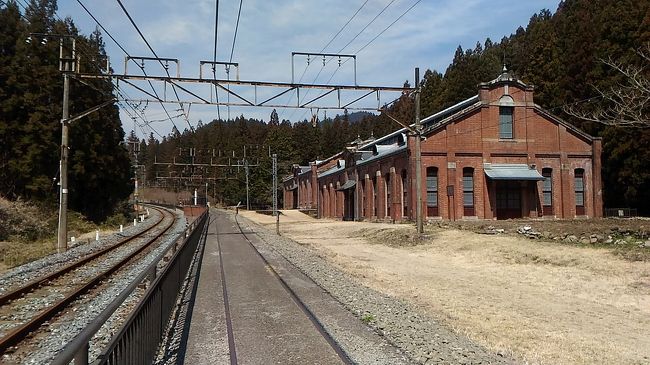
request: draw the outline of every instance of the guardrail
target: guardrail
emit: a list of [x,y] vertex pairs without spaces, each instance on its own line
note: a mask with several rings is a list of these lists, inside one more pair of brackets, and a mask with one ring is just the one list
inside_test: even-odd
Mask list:
[[141,282],[149,278],[151,283],[143,298],[122,327],[99,356],[96,362],[100,364],[148,364],[152,363],[184,280],[191,263],[193,255],[201,239],[205,238],[207,231],[208,212],[207,211],[187,228],[169,247],[174,253],[171,259],[161,272],[157,274],[157,264],[169,253],[169,249],[159,254],[149,266],[103,311],[57,355],[52,364],[59,365],[69,364],[74,358],[74,365],[88,365],[88,357],[89,343],[94,335]]

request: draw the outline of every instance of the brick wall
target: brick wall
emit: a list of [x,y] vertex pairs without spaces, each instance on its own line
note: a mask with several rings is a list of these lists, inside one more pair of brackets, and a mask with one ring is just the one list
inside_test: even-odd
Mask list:
[[[568,125],[533,104],[533,88],[516,81],[483,83],[479,91],[479,103],[457,114],[427,135],[422,142],[422,209],[427,219],[495,219],[497,215],[497,182],[490,179],[484,174],[484,164],[527,164],[541,173],[544,168],[552,168],[552,209],[547,218],[576,218],[575,181],[576,168],[584,171],[585,197],[584,216],[602,217],[602,185],[600,176],[602,143]],[[346,193],[335,190],[349,179],[356,180],[354,212],[355,219],[400,221],[415,218],[416,195],[414,136],[408,136],[408,149],[404,152],[357,166],[348,154],[346,168],[343,172],[320,178],[317,174],[336,164],[336,158],[312,169],[312,173],[305,175],[301,206],[315,205],[320,201],[319,212],[322,217],[343,218]],[[521,193],[521,215],[525,217],[543,217],[542,181],[521,181],[516,185]],[[507,92],[514,102],[513,137],[508,139],[499,139],[499,100]],[[426,170],[430,167],[438,168],[438,207],[436,216],[427,216]],[[474,181],[474,211],[466,217],[463,202],[463,172],[464,168],[472,168]],[[401,172],[406,170],[407,210],[404,217]],[[291,201],[291,194],[285,194],[285,205]],[[391,189],[390,200],[386,199],[387,187]],[[390,206],[390,214],[386,216],[387,206]],[[386,185],[387,175],[390,182]]]

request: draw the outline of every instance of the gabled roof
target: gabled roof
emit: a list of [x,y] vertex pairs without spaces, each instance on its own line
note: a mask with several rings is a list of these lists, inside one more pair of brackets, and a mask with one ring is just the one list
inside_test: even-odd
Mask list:
[[404,144],[401,145],[397,144],[393,144],[391,145],[378,145],[375,153],[369,156],[365,159],[359,160],[356,163],[356,167],[373,161],[379,159],[395,154],[406,151],[408,145]]
[[511,71],[507,70],[506,66],[504,65],[502,72],[498,77],[490,81],[486,82],[479,83],[479,88],[493,88],[500,84],[515,84],[521,88],[525,90],[532,90],[534,87],[525,83],[516,77]]
[[[357,160],[356,165],[360,165],[406,149],[408,143],[406,138],[407,128],[402,128],[379,138],[364,142],[357,147],[355,152]],[[484,104],[477,94],[421,120],[422,134],[429,134],[464,116],[481,108]],[[504,67],[503,71],[498,77],[491,81],[479,84],[480,89],[491,88],[503,84],[513,84],[525,90],[532,90],[534,86],[523,83]],[[587,141],[591,141],[595,139],[575,126],[548,112],[538,105],[534,105],[534,110],[543,116],[560,124]],[[328,169],[318,176],[326,176],[341,170],[340,166]],[[342,156],[343,150],[324,161],[325,162]],[[401,137],[403,143],[395,143]],[[414,128],[414,122],[409,127]],[[372,155],[367,153],[371,151]]]
[[345,160],[338,160],[336,165],[335,165],[319,174],[319,177],[324,177],[341,171],[345,170]]
[[311,171],[311,167],[309,166],[297,166],[298,172],[298,176],[304,175],[305,174]]
[[458,112],[468,107],[472,107],[480,104],[479,99],[479,94],[471,97],[449,107],[445,109],[421,120],[422,125],[424,130],[429,128],[436,124],[440,123],[444,121],[449,117],[454,115]]

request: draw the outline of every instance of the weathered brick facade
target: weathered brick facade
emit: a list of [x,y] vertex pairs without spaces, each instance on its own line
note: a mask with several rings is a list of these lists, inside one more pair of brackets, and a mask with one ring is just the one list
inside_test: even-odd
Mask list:
[[[426,219],[498,219],[523,217],[550,218],[602,217],[601,152],[602,146],[600,138],[594,138],[552,115],[533,102],[533,89],[504,71],[496,80],[479,85],[479,94],[422,120],[422,208]],[[308,167],[295,166],[294,175],[284,180],[284,208],[318,209],[318,216],[345,219],[398,221],[415,218],[416,194],[414,136],[403,129],[375,140],[356,141],[343,151],[327,160],[314,162]]]

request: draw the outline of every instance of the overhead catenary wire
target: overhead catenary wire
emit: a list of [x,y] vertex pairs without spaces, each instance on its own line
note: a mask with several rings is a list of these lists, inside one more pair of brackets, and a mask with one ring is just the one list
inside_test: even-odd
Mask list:
[[[229,60],[229,63],[232,63],[238,30],[241,14],[243,0],[240,0],[235,30],[234,31],[233,39],[231,47],[231,52]],[[227,77],[230,81],[230,76],[229,71],[230,65],[227,65],[226,67]],[[230,119],[230,105],[227,106],[228,119]],[[230,92],[227,92],[227,99],[229,105],[230,102]],[[227,85],[227,90],[230,91],[230,84]]]
[[[359,13],[365,6],[369,2],[366,0],[362,4],[356,11],[347,21],[337,32],[327,43],[320,51],[319,53],[323,53],[328,46],[334,41]],[[298,83],[301,82],[309,67],[312,64],[308,62],[299,79]],[[311,84],[315,83],[320,74],[325,66],[324,64],[319,71],[316,77]],[[292,93],[289,98],[287,104],[289,104],[295,95]],[[295,113],[295,108],[289,117],[289,120]],[[306,95],[307,95],[309,90]]]
[[[103,70],[103,66],[95,58],[95,53],[83,47],[80,47],[76,50],[85,57],[90,60],[93,65],[97,67],[100,72]],[[77,78],[77,81],[99,93],[102,95],[109,97],[114,97],[113,94],[110,94],[94,85],[90,83]],[[19,10],[22,5],[23,11],[26,11],[30,5],[20,0],[16,4],[18,7],[20,17],[29,23],[29,19]],[[125,103],[130,106],[134,111],[144,122],[146,126],[162,138],[162,135],[152,127],[147,125],[148,123],[144,115],[142,115],[129,103]],[[114,91],[119,97],[120,93],[125,94],[125,93],[114,80],[111,85]],[[102,25],[97,22],[98,24],[104,31],[124,52],[128,54],[123,48]],[[65,24],[65,20],[55,12],[53,15],[61,22]],[[122,104],[118,100],[117,105],[126,112],[129,113]],[[88,10],[81,3],[80,5],[88,12]],[[5,2],[0,0],[4,4],[8,4]],[[85,45],[85,42],[80,44]],[[90,14],[93,18],[92,14]]]
[[244,0],[240,0],[239,6],[237,19],[236,21],[236,25],[233,37],[233,40],[231,48],[231,52],[229,60],[230,63],[232,63],[235,45],[238,31],[238,28],[240,20],[243,1]]
[[[159,59],[159,57],[150,44],[133,19],[128,11],[124,6],[121,0],[116,0],[120,7],[123,11],[141,38],[155,57]],[[180,107],[182,110],[186,121],[190,129],[190,131],[194,131],[194,127],[190,124],[189,119],[180,100],[174,83],[170,82],[173,91],[177,100],[178,100]],[[158,61],[164,69],[168,77],[172,77],[170,76],[168,68],[163,64],[161,60]]]
[[[416,6],[422,0],[417,0],[408,8],[392,22],[374,37],[363,46],[356,51],[355,54],[359,53],[365,49],[395,24]],[[325,84],[329,84],[340,68],[339,66],[333,73]],[[342,62],[341,67],[350,60],[346,58],[346,60]],[[348,46],[352,42],[348,42],[344,48],[342,48],[340,52]],[[393,1],[392,1],[381,11],[383,12]],[[307,111],[301,115],[301,120],[303,118]],[[317,82],[315,78],[314,83]],[[414,86],[417,87],[417,85]]]
[[[77,2],[84,10],[102,30],[124,53],[126,55],[139,67],[145,76],[147,76],[146,71],[134,60],[132,58],[128,51],[124,48],[92,13],[80,0],[76,0]],[[174,128],[178,129],[171,116],[162,102],[155,88],[150,80],[147,81],[154,94],[158,100],[162,108],[167,115]]]
[[[213,75],[213,79],[216,80],[216,68],[217,54],[218,34],[218,30],[219,8],[219,0],[215,0],[215,19],[214,38],[213,61],[212,69]],[[214,84],[216,102],[217,102],[216,109],[217,107],[217,116],[219,120],[221,120],[220,111],[218,92],[218,88],[216,84]]]

